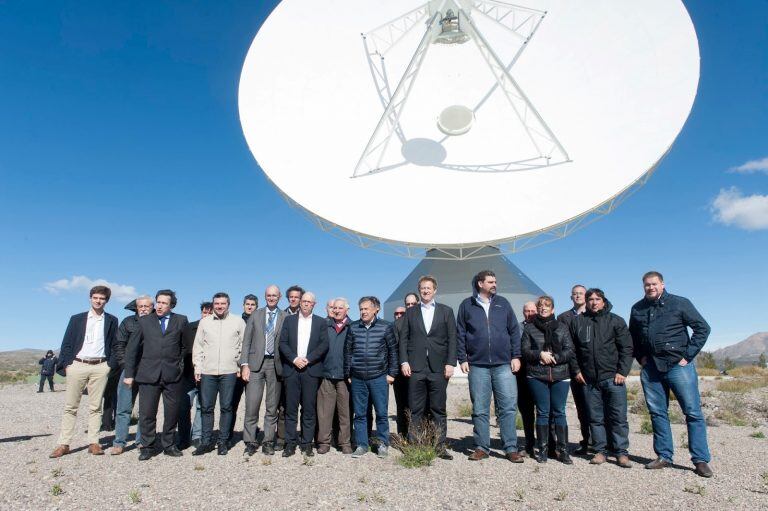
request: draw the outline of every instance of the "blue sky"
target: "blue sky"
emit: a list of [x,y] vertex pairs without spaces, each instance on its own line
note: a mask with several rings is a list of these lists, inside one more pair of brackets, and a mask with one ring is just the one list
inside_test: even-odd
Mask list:
[[[279,196],[258,168],[244,141],[237,113],[237,88],[242,62],[259,25],[276,1],[202,1],[124,2],[8,0],[0,3],[0,221],[0,349],[58,347],[69,315],[87,309],[87,280],[103,279],[121,285],[119,296],[171,287],[179,293],[177,312],[197,316],[197,303],[222,289],[237,299],[249,291],[260,295],[272,281],[284,288],[298,282],[322,298],[375,294],[385,299],[417,262],[367,251],[321,232]],[[676,144],[650,181],[613,214],[570,237],[511,257],[512,261],[555,298],[559,309],[566,309],[571,282],[603,287],[618,313],[626,317],[632,303],[642,296],[640,277],[649,268],[664,272],[668,290],[689,297],[714,327],[708,348],[730,344],[768,327],[768,88],[768,2],[754,0],[728,2],[686,2],[699,36],[702,60],[700,89],[693,112]],[[123,318],[122,304],[116,296],[107,309]],[[263,236],[263,225],[277,226],[269,237]],[[403,219],[420,212],[403,209]],[[56,290],[46,284],[63,280]]]

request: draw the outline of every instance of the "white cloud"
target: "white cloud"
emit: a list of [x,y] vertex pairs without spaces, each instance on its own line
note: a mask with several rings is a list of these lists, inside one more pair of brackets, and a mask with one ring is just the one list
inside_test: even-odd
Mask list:
[[749,161],[736,167],[730,168],[731,172],[741,173],[745,174],[749,174],[759,172],[763,172],[768,174],[768,157],[763,158]]
[[85,276],[74,276],[69,279],[62,279],[44,284],[45,290],[52,294],[58,294],[61,292],[86,290],[90,290],[93,286],[102,285],[109,287],[112,293],[112,299],[122,303],[126,303],[134,299],[138,294],[135,287],[111,282],[104,279],[91,279]]
[[713,218],[718,222],[728,226],[734,226],[746,230],[759,230],[768,229],[768,196],[757,194],[746,196],[735,186],[728,189],[722,189],[712,203]]

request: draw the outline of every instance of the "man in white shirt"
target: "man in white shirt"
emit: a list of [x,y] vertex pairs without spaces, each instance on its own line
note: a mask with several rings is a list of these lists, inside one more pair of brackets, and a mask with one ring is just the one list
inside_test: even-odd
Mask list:
[[111,295],[111,290],[105,286],[95,286],[90,291],[90,308],[88,312],[77,314],[71,317],[60,349],[58,372],[67,378],[65,405],[58,445],[49,457],[58,458],[70,452],[70,442],[74,436],[77,413],[84,389],[88,388],[89,415],[88,426],[89,453],[96,455],[104,454],[99,442],[99,435],[102,417],[103,397],[110,370],[108,363],[116,336],[118,323],[117,318],[105,312],[104,308]]

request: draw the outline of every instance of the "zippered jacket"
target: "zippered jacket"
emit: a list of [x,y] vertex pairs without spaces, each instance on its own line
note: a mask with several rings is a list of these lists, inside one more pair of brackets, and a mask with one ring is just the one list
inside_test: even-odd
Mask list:
[[552,354],[556,361],[556,365],[543,365],[540,361],[540,356],[545,344],[545,335],[532,323],[526,324],[523,330],[521,343],[523,356],[526,364],[527,377],[550,382],[554,382],[566,380],[575,375],[576,366],[572,340],[565,324],[559,321],[555,332],[561,348],[558,352],[553,351]]
[[570,323],[570,332],[575,348],[579,369],[586,380],[592,384],[613,377],[618,373],[624,376],[628,375],[631,370],[633,346],[626,323],[621,317],[611,312],[612,305],[605,299],[605,307],[599,312],[593,313],[588,310],[584,313],[574,317]]
[[512,358],[521,358],[520,337],[520,327],[510,303],[503,297],[496,295],[492,296],[488,316],[483,307],[474,295],[462,301],[457,312],[457,337],[458,359],[459,363],[469,362],[470,365],[492,366],[511,363]]
[[347,335],[345,343],[344,360],[344,373],[347,378],[352,377],[357,379],[368,380],[379,377],[385,374],[394,377],[398,374],[398,348],[392,324],[384,320],[376,318],[368,329],[361,320],[354,321],[347,329]]

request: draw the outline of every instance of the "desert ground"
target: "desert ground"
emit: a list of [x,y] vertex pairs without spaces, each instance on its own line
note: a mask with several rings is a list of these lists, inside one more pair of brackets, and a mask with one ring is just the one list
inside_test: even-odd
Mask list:
[[[305,459],[298,455],[288,458],[259,454],[245,458],[241,441],[225,456],[210,454],[193,458],[188,449],[180,459],[158,455],[149,461],[138,463],[136,449],[119,456],[90,456],[85,449],[86,396],[78,417],[80,430],[73,443],[74,453],[57,460],[47,458],[56,443],[65,392],[36,394],[36,385],[28,383],[4,385],[0,390],[0,482],[0,509],[304,509],[614,509],[768,509],[768,389],[765,375],[746,374],[744,378],[700,379],[715,477],[703,480],[692,472],[687,450],[680,445],[686,440],[686,429],[676,403],[671,403],[676,448],[675,467],[659,471],[644,470],[642,465],[654,458],[648,426],[640,386],[635,376],[629,384],[632,469],[621,469],[612,462],[599,466],[589,465],[586,459],[575,457],[571,467],[552,460],[543,465],[527,458],[524,464],[511,464],[498,454],[483,462],[470,462],[465,457],[473,447],[471,418],[467,417],[469,398],[466,380],[454,380],[449,387],[448,430],[454,461],[435,460],[429,467],[403,468],[394,449],[386,460],[370,454],[356,461],[335,451]],[[580,439],[575,410],[569,401],[568,412],[572,447]],[[492,426],[493,448],[499,448],[498,428]],[[390,427],[394,430],[394,400],[390,399]],[[103,432],[103,445],[111,444],[112,433]],[[237,420],[236,432],[242,429],[242,409]]]

